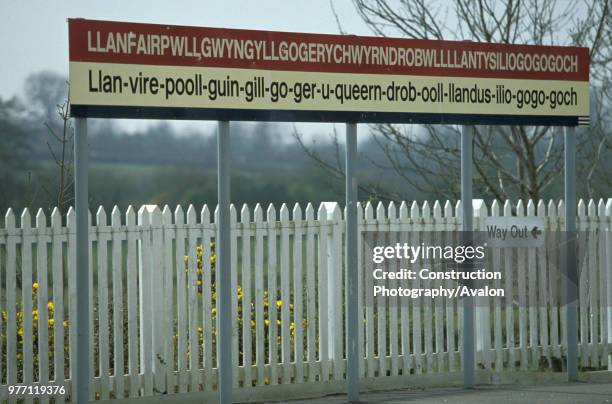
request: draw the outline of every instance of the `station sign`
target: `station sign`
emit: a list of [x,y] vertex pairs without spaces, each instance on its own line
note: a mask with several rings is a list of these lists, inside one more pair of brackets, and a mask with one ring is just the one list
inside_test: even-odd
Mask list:
[[77,117],[297,121],[415,123],[553,125],[566,126],[589,125],[589,55],[588,48],[522,45],[311,34],[69,19],[69,42],[71,114]]
[[487,217],[485,223],[486,242],[488,247],[540,247],[544,245],[545,238],[544,225],[544,220],[540,217]]

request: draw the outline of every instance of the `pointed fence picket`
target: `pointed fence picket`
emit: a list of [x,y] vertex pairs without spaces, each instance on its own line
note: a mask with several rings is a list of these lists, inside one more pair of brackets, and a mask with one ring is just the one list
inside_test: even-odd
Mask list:
[[327,213],[324,205],[322,203],[317,212],[317,216],[320,227],[317,237],[318,241],[317,249],[318,253],[317,257],[318,263],[318,319],[318,324],[319,352],[318,359],[320,363],[319,381],[329,381],[329,332],[328,313],[329,299],[327,286],[329,281],[327,265],[328,265],[327,255],[328,235]]
[[243,383],[244,386],[252,386],[252,360],[251,307],[252,302],[251,295],[251,240],[250,211],[245,203],[241,211],[241,257],[242,265],[241,269],[242,273],[241,285],[242,297],[241,301],[242,325],[242,345],[243,349],[242,360],[242,366],[244,370]]
[[[552,357],[560,358],[561,354],[559,335],[560,335],[559,324],[560,284],[561,278],[560,276],[558,254],[547,254],[548,262],[548,285],[542,285],[549,291],[550,321],[550,347],[548,353],[550,362]],[[554,201],[550,200],[548,205],[547,220],[546,224],[547,230],[545,243],[547,250],[554,251],[553,249],[558,245],[558,227],[557,208]]]
[[[530,362],[532,367],[537,366],[539,361],[538,344],[538,313],[537,290],[536,290],[538,283],[537,276],[536,257],[536,247],[529,247],[527,250],[527,264],[528,272],[527,276],[528,298],[529,330],[529,341],[531,358]],[[529,200],[527,204],[527,216],[535,216],[535,206],[532,200]]]
[[[505,297],[504,308],[506,321],[505,325],[506,337],[506,345],[508,348],[508,363],[507,367],[512,370],[516,367],[517,357],[517,351],[515,335],[515,309],[514,299],[512,294],[506,294]],[[513,249],[509,248],[503,248],[504,260],[504,274],[503,278],[505,282],[505,290],[512,290],[516,276],[513,272],[514,253]],[[512,204],[508,200],[504,203],[503,214],[504,217],[508,217],[512,216]]]
[[[401,349],[403,362],[402,363],[402,375],[406,375],[410,374],[413,364],[411,352],[412,352],[411,343],[410,310],[410,301],[404,301],[400,306]],[[402,202],[399,209],[399,229],[400,233],[398,242],[403,244],[408,242],[405,229],[409,224],[409,220],[408,207],[406,202]]]
[[264,293],[264,263],[263,259],[264,253],[264,233],[266,229],[263,224],[263,210],[260,204],[257,204],[254,210],[255,236],[255,264],[254,276],[255,278],[255,336],[255,358],[257,381],[257,386],[261,386],[265,385],[265,379],[264,368],[266,360],[265,349],[265,340],[264,327],[265,323],[264,310],[264,305],[266,301],[266,297]]
[[[399,358],[399,346],[398,329],[399,325],[398,320],[398,297],[392,297],[389,298],[389,347],[390,363],[390,376],[397,376],[399,372],[399,366],[398,362]],[[397,233],[399,230],[399,226],[396,208],[394,202],[390,202],[388,206],[388,211],[389,229],[390,233],[388,239],[388,244],[392,246],[398,242],[397,237]],[[399,270],[397,261],[393,260],[390,264],[390,270],[396,272]],[[389,288],[398,288],[398,281],[392,278],[389,282]]]
[[[443,314],[443,305],[444,299],[441,298],[434,301],[434,311],[435,349],[435,353],[437,357],[436,366],[437,372],[442,372],[445,367],[445,348],[443,340],[444,339]],[[433,209],[433,236],[431,241],[433,245],[443,245],[442,234],[441,232],[444,230],[444,226],[442,214],[442,208],[438,200],[434,202]]]
[[[456,300],[448,297],[445,300],[446,329],[445,327],[446,347],[446,353],[448,357],[447,363],[449,372],[453,372],[457,370],[456,359],[455,339],[456,337],[455,320]],[[445,243],[452,244],[454,237],[454,232],[457,227],[456,217],[453,214],[453,208],[450,201],[446,201],[444,208],[444,228],[447,232],[445,235]],[[453,281],[449,279],[445,284],[446,287],[450,288],[454,286]]]
[[[216,304],[213,305],[212,275],[211,273],[213,252],[212,248],[215,235],[213,226],[211,222],[211,216],[210,209],[205,204],[201,212],[202,236],[201,248],[202,262],[202,300],[203,334],[202,343],[203,353],[204,390],[212,390],[213,382],[213,360],[214,356],[213,343],[213,330],[215,327],[212,317],[213,306],[216,310]],[[180,311],[177,310],[180,319]],[[178,294],[174,293],[175,297]]]
[[[65,310],[64,301],[64,277],[65,269],[63,249],[66,234],[62,232],[62,218],[59,211],[56,207],[51,214],[51,225],[52,255],[51,261],[52,271],[52,286],[53,302],[55,310],[55,317],[53,328],[54,337],[53,344],[53,368],[54,366],[53,380],[58,384],[63,384],[66,377],[65,373],[64,352],[65,341],[64,336],[64,314]],[[56,402],[63,402],[64,396],[58,396]],[[68,325],[67,319],[66,324]]]
[[[527,274],[526,270],[527,252],[525,249],[515,249],[516,251],[518,270],[516,275],[518,288],[518,299],[519,333],[520,355],[520,366],[521,370],[527,370],[529,366],[528,351],[529,346],[528,333],[528,309],[529,311],[527,296]],[[525,216],[525,208],[522,200],[519,200],[516,207],[516,212],[517,216]]]
[[125,234],[121,229],[121,213],[117,206],[114,206],[111,214],[112,242],[112,295],[113,307],[112,311],[113,331],[113,364],[115,385],[114,390],[116,398],[123,398],[125,395],[125,381],[124,376],[125,372],[124,349],[124,291],[123,284],[124,268],[122,264],[122,248],[123,240],[126,239]]
[[[541,358],[546,358],[547,363],[550,363],[549,330],[548,326],[549,322],[547,306],[551,300],[551,295],[549,290],[547,254],[545,249],[539,248],[536,253],[537,255],[537,270],[538,300],[537,308],[539,320],[540,337],[539,342]],[[537,216],[541,217],[545,221],[546,211],[544,201],[540,200],[537,205]]]
[[586,206],[583,199],[579,199],[577,212],[578,218],[576,225],[578,232],[578,268],[579,294],[578,298],[579,328],[579,341],[580,365],[588,368],[590,356],[588,350],[589,334],[588,297],[590,288],[589,281],[587,246],[587,237],[588,225],[586,211]]
[[[503,369],[502,332],[502,315],[501,298],[493,298],[494,314],[494,344],[495,356],[494,360],[495,366],[495,370],[499,372]],[[491,268],[501,268],[501,257],[500,259],[501,250],[496,248],[492,251],[491,264]],[[500,209],[498,201],[494,200],[491,207],[491,217],[500,217]],[[501,288],[502,284],[502,280],[497,280],[493,283],[495,288]]]
[[[387,298],[383,297],[380,293],[375,300],[376,304],[376,309],[377,323],[376,321],[377,341],[378,369],[378,375],[379,377],[387,375],[387,364],[386,360],[387,354]],[[387,241],[386,238],[388,230],[385,225],[386,225],[385,209],[383,202],[379,202],[376,209],[377,228],[376,245],[387,245]],[[388,286],[388,281],[384,281],[384,286]]]
[[317,262],[315,254],[315,235],[317,230],[315,226],[315,217],[313,205],[309,203],[305,209],[306,229],[306,302],[307,336],[307,346],[306,344],[308,367],[308,382],[315,382],[318,373],[317,366],[317,357],[316,330],[317,324],[315,319],[317,318],[316,303],[316,271],[315,266]]
[[[216,219],[205,205],[198,216],[192,204],[186,210],[145,206],[136,214],[132,207],[127,208],[124,224],[117,206],[110,213],[99,207],[89,233],[90,269],[75,268],[75,210],[69,208],[65,220],[57,208],[48,216],[40,209],[34,219],[27,209],[17,215],[9,208],[0,231],[0,277],[6,288],[0,294],[2,345],[0,399],[7,399],[7,385],[20,383],[65,385],[68,393],[54,401],[68,401],[76,388],[70,383],[75,370],[76,270],[90,270],[92,397],[97,400],[216,390],[217,385],[215,255]],[[230,209],[233,252],[231,266],[234,368],[235,388],[243,389],[295,383],[296,389],[317,382],[334,382],[345,378],[346,366],[344,243],[344,220],[340,205],[326,202],[320,206],[268,207],[266,213],[258,203],[252,211],[247,205]],[[559,246],[564,240],[563,201],[497,202],[479,207],[474,224],[482,231],[489,211],[491,216],[540,216],[545,222],[545,249],[494,249],[487,262],[503,275],[492,284],[512,292],[478,307],[477,358],[480,367],[497,372],[519,368],[533,370],[548,366],[558,371],[566,353],[565,308]],[[365,291],[372,287],[372,245],[358,238],[360,373],[371,380],[388,376],[459,371],[461,346],[461,305],[459,299],[376,299],[367,302]],[[607,369],[610,363],[612,316],[609,303],[612,299],[612,200],[579,201],[577,212],[580,284],[578,297],[580,365],[592,369]],[[375,231],[374,245],[451,243],[460,224],[460,204],[435,203],[357,205],[359,231]],[[433,281],[414,281],[410,287],[438,286]],[[427,267],[431,262],[419,259],[414,267]],[[386,280],[386,287],[398,286],[397,280]],[[447,279],[442,285],[453,288],[455,282]],[[391,270],[399,270],[397,263],[391,263]]]
[[292,214],[294,229],[292,253],[293,251],[293,305],[294,309],[293,318],[293,332],[294,336],[293,353],[293,360],[296,364],[295,375],[295,383],[301,383],[304,379],[304,344],[303,303],[303,282],[304,278],[303,271],[303,262],[302,258],[303,250],[302,246],[304,225],[302,218],[302,210],[296,202]]
[[137,317],[136,311],[138,294],[137,289],[137,252],[138,228],[136,224],[136,215],[132,206],[129,206],[126,212],[127,251],[127,260],[126,264],[127,274],[127,305],[128,311],[127,315],[128,319],[128,336],[127,340],[128,344],[128,361],[129,383],[129,397],[136,397],[139,393],[140,386],[139,375],[138,352],[138,340]]
[[[424,307],[423,314],[424,342],[423,346],[426,357],[426,368],[428,373],[434,371],[433,352],[433,326],[432,299],[428,298],[421,299],[421,307]],[[428,202],[425,201],[422,206],[421,215],[421,237],[420,241],[426,245],[430,245],[432,227],[431,223],[432,219],[431,214],[431,209]],[[428,268],[430,261],[426,258],[422,258],[420,261],[421,265],[416,269],[423,268]],[[428,280],[423,280],[422,286],[427,289],[431,289],[433,286],[433,281],[426,279]]]
[[[414,368],[415,373],[418,374],[422,373],[423,369],[422,359],[422,326],[421,317],[422,297],[418,297],[412,300],[413,317],[412,315],[413,342]],[[410,234],[409,245],[418,245],[422,242],[419,237],[419,232],[421,228],[419,213],[419,208],[417,203],[413,201],[411,208],[410,221],[410,228],[414,230]],[[414,283],[414,288],[420,288],[422,284],[418,276]],[[420,264],[418,259],[413,267],[418,268]]]
[[591,362],[590,367],[597,368],[600,366],[599,361],[599,301],[599,286],[600,282],[599,275],[598,266],[597,244],[596,207],[595,202],[591,199],[588,204],[587,213],[588,216],[587,221],[588,231],[587,235],[588,239],[587,244],[588,246],[585,251],[588,264],[588,270],[589,320],[590,339],[589,342]]
[[291,378],[290,365],[291,361],[290,340],[290,303],[291,299],[290,294],[290,263],[289,224],[289,211],[286,204],[282,204],[280,211],[280,262],[280,305],[281,313],[280,317],[281,339],[281,359],[283,364],[281,380],[283,384],[289,383]]
[[[159,341],[160,351],[160,355],[163,359],[162,365],[166,370],[164,376],[162,368],[159,372],[161,378],[165,377],[167,385],[165,387],[165,392],[174,392],[175,387],[174,374],[175,369],[174,362],[174,348],[173,344],[174,326],[174,288],[164,288],[164,293],[160,296],[159,303],[161,307],[160,311],[163,315],[163,323],[159,322],[159,327],[162,328],[163,336]],[[173,268],[174,256],[171,248],[165,248],[161,247],[163,263],[163,271],[158,279],[166,285],[173,285]],[[161,213],[162,217],[163,228],[158,231],[163,233],[163,243],[167,246],[172,246],[175,229],[172,225],[172,212],[167,204]],[[168,328],[167,324],[173,325]]]

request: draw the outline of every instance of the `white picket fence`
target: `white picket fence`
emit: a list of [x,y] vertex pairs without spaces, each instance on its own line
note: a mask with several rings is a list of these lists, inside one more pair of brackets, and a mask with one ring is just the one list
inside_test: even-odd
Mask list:
[[[109,216],[100,208],[90,229],[90,326],[93,385],[92,398],[105,399],[203,391],[214,392],[216,381],[214,266],[213,249],[216,226],[209,208],[162,209],[148,205],[136,212],[130,207],[123,216],[116,207]],[[338,381],[345,378],[344,329],[343,213],[336,203],[323,203],[316,212],[311,203],[305,209],[269,206],[266,212],[258,204],[253,211],[244,206],[239,213],[231,207],[233,316],[234,387],[259,392],[286,384],[292,388],[283,390],[285,397],[312,387],[313,383]],[[30,212],[24,209],[19,221],[10,209],[0,232],[0,300],[1,316],[0,398],[6,399],[9,384],[65,384],[69,395],[75,389],[70,380],[76,336],[71,321],[76,317],[75,214],[70,209],[64,223],[56,209],[48,220],[40,210],[33,226]],[[552,291],[554,258],[533,249],[521,249],[517,255],[498,250],[490,259],[503,272],[506,290],[516,290],[517,302],[510,296],[477,308],[477,364],[493,372],[547,368],[565,353],[564,308]],[[399,307],[378,299],[373,306],[364,306],[364,289],[372,279],[363,272],[371,269],[360,241],[359,247],[361,342],[361,375],[374,384],[388,376],[411,376],[430,373],[447,374],[461,370],[461,303],[453,299],[421,299]],[[612,327],[611,239],[605,237],[612,221],[612,199],[578,203],[578,228],[589,236],[579,246],[589,252],[580,263],[579,336],[579,364],[584,368],[608,368]],[[359,229],[363,231],[460,230],[460,206],[433,204],[358,206]],[[514,206],[516,215],[543,216],[548,231],[564,230],[563,203],[519,202]],[[486,216],[512,216],[513,206],[493,203],[489,210],[485,204],[475,203],[475,227],[483,229]],[[201,268],[197,267],[198,246],[202,246]],[[549,238],[547,243],[559,243],[561,239]]]

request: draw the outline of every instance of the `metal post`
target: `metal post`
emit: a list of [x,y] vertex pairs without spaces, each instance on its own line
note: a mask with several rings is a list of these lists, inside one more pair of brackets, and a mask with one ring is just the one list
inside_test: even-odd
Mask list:
[[356,169],[357,139],[356,141],[357,127],[355,123],[346,123],[346,152],[345,156],[346,172],[345,194],[346,200],[346,249],[345,260],[347,287],[346,297],[347,347],[347,393],[349,402],[357,402],[359,398],[359,340],[358,293],[357,242],[358,233],[357,222],[357,180],[355,175]]
[[76,330],[77,335],[76,348],[76,369],[71,369],[71,377],[76,387],[76,402],[80,404],[89,401],[90,370],[89,355],[90,350],[89,341],[89,280],[88,215],[88,157],[87,134],[87,118],[75,118],[74,150],[75,190],[76,236]]
[[231,286],[231,264],[230,257],[231,253],[230,238],[230,125],[228,121],[219,121],[218,126],[218,132],[217,136],[218,144],[217,160],[218,178],[218,222],[216,246],[217,266],[219,284],[217,286],[218,299],[217,304],[218,354],[219,386],[219,404],[230,404],[232,400],[232,337]]
[[566,255],[566,324],[567,346],[567,377],[568,381],[577,381],[578,377],[577,364],[577,349],[578,344],[577,325],[577,305],[576,303],[578,294],[577,290],[578,284],[577,268],[576,245],[576,196],[575,175],[576,171],[575,152],[576,145],[575,132],[575,128],[565,128],[564,139],[565,147],[564,151],[565,165],[565,191]]
[[[473,127],[463,125],[461,133],[461,191],[462,213],[462,229],[465,235],[473,230],[472,178],[472,165],[473,161],[472,152],[472,147]],[[463,327],[462,331],[463,353],[463,366],[464,388],[473,388],[475,375],[474,369],[475,365],[474,338],[474,297],[463,297]]]

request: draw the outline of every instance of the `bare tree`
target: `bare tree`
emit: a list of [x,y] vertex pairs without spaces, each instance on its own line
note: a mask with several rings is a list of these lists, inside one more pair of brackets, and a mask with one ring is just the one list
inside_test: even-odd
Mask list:
[[[609,0],[560,1],[556,0],[456,0],[452,3],[439,0],[352,0],[357,12],[374,34],[381,36],[399,36],[418,39],[451,39],[501,43],[586,46],[590,49],[590,71],[594,117],[592,127],[578,132],[579,176],[585,179],[585,191],[592,196],[598,192],[609,191],[612,184],[602,171],[610,167],[604,163],[611,157],[611,124],[609,116],[612,110],[612,16]],[[563,141],[559,128],[539,126],[477,126],[474,137],[474,159],[476,193],[504,200],[510,198],[540,198],[560,180],[563,166]],[[386,158],[386,162],[373,162],[381,169],[393,171],[410,185],[406,193],[385,191],[392,199],[404,199],[416,190],[428,196],[455,198],[459,196],[458,172],[460,155],[459,144],[460,131],[456,126],[377,124],[370,127]],[[341,20],[336,16],[341,33]],[[328,168],[334,162],[326,161]],[[340,166],[335,164],[336,172]]]
[[63,212],[73,199],[71,190],[73,185],[72,168],[73,139],[74,133],[72,128],[69,110],[70,100],[69,95],[64,102],[56,105],[56,109],[57,115],[61,124],[59,131],[47,121],[44,124],[50,135],[50,139],[56,143],[55,146],[48,140],[47,145],[49,151],[57,167],[58,173],[58,179],[56,191],[54,192],[44,186],[44,188],[50,199],[54,201],[59,210]]

